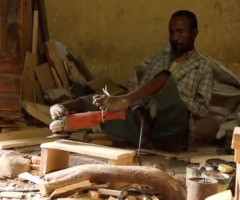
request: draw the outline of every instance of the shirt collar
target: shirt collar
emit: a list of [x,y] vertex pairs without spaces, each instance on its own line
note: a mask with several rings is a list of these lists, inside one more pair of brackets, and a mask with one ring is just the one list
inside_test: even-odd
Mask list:
[[175,58],[175,57],[172,52],[171,50],[171,61],[181,62],[186,60],[192,56],[195,55],[196,51],[195,47],[194,49],[191,50],[187,52],[181,56],[177,58]]

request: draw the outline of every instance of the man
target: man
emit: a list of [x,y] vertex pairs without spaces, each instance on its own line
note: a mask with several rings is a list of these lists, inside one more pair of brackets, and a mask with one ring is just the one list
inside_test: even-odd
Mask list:
[[[198,28],[196,16],[191,11],[181,10],[174,13],[171,17],[169,24],[169,41],[171,46],[171,50],[160,53],[136,69],[135,74],[130,80],[129,94],[118,96],[97,95],[93,97],[93,104],[102,109],[106,108],[113,111],[122,110],[126,110],[127,118],[125,121],[116,120],[101,124],[103,130],[113,137],[121,138],[133,144],[137,145],[140,131],[140,127],[142,124],[143,145],[161,149],[177,151],[186,149],[188,144],[188,135],[194,131],[193,117],[204,117],[207,113],[213,85],[213,76],[211,66],[214,64],[195,49],[194,45],[195,39],[198,33]],[[78,108],[83,108],[87,101],[83,99],[75,100],[75,104],[68,103],[63,106],[59,105],[53,106],[50,111],[52,116],[64,114],[64,107],[70,109],[78,104]]]

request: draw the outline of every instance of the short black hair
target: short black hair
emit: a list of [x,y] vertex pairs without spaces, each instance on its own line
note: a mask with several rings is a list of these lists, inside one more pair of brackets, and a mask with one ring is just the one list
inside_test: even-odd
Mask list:
[[184,16],[185,16],[190,20],[192,28],[194,29],[198,28],[198,24],[196,15],[192,12],[188,10],[179,10],[172,14],[171,18],[175,17]]

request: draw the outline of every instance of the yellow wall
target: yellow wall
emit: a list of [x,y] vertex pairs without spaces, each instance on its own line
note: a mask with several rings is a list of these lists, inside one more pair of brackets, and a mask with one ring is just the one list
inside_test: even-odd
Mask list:
[[133,67],[139,63],[142,59],[166,48],[168,44],[168,24],[169,18],[174,11],[181,9],[189,9],[196,13],[199,23],[199,35],[197,39],[196,46],[199,50],[208,54],[225,64],[230,69],[240,76],[240,36],[240,0],[45,0],[49,29],[51,37],[64,43],[72,53],[81,57],[95,76],[108,76],[117,82],[125,84],[132,71]]

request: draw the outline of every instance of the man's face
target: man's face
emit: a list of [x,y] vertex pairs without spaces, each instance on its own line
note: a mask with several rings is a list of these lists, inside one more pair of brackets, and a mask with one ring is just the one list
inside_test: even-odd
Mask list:
[[181,55],[187,52],[192,49],[193,49],[194,45],[194,42],[197,35],[197,29],[193,29],[190,21],[187,17],[183,15],[184,16],[179,16],[171,18],[169,24],[169,41],[171,45],[173,52],[177,55]]

